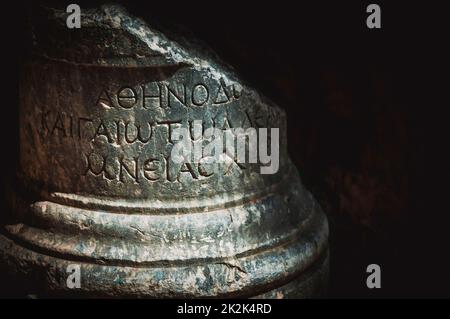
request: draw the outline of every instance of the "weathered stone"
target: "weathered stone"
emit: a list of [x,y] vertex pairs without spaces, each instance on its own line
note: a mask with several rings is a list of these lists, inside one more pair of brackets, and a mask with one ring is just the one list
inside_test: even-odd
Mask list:
[[[83,11],[81,29],[67,30],[64,10],[45,9],[34,17],[38,22],[33,24],[33,55],[23,67],[20,92],[20,165],[14,222],[5,226],[0,239],[0,255],[3,263],[14,276],[30,278],[40,290],[29,292],[44,295],[146,297],[310,297],[322,292],[326,281],[328,265],[327,244],[328,230],[325,216],[309,192],[302,186],[297,172],[287,154],[285,112],[254,90],[205,48],[189,43],[184,39],[170,39],[120,7],[109,5]],[[201,161],[177,165],[170,157],[173,130],[178,127],[190,128],[192,143],[197,142],[191,123],[200,119],[203,128],[280,128],[279,170],[274,174],[261,174],[259,163],[239,163],[233,154],[224,153],[225,162],[212,168]],[[81,265],[81,288],[71,289],[67,286],[68,266],[72,264]]]

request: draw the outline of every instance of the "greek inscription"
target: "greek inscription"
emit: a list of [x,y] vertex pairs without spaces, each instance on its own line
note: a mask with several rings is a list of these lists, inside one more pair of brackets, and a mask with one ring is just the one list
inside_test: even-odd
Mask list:
[[135,106],[135,105],[137,101],[137,94],[135,90],[133,88],[129,87],[123,87],[118,91],[117,96],[118,103],[122,108],[129,109]]
[[[94,106],[99,112],[92,112],[93,116],[81,116],[59,111],[42,110],[39,114],[40,118],[39,135],[43,142],[62,143],[68,139],[90,143],[98,140],[108,144],[123,145],[148,145],[140,155],[133,157],[117,148],[106,156],[104,151],[94,149],[87,153],[82,153],[85,163],[83,176],[92,176],[122,183],[134,183],[163,181],[176,182],[207,179],[219,172],[227,176],[234,169],[242,170],[247,168],[234,154],[225,154],[218,140],[212,138],[206,146],[202,137],[209,135],[204,131],[212,130],[216,132],[233,128],[233,123],[227,109],[222,108],[212,109],[210,118],[200,120],[201,125],[195,125],[193,120],[141,120],[141,117],[127,116],[129,111],[138,110],[153,112],[162,112],[158,109],[201,107],[227,104],[240,98],[242,92],[233,84],[227,85],[222,78],[217,84],[197,82],[188,85],[181,82],[150,82],[136,86],[124,85],[117,88],[104,88],[97,94]],[[194,157],[190,160],[175,164],[170,157],[170,147],[175,147],[174,130],[186,126],[188,149],[193,148]],[[254,115],[242,111],[241,119],[233,117],[233,121],[243,121],[253,126],[255,119]],[[217,163],[211,163],[210,159],[219,155],[227,158],[222,164],[225,169],[217,170]]]
[[115,91],[103,89],[98,96],[95,105],[104,109],[117,108],[128,110],[138,108],[151,110],[157,108],[167,109],[178,106],[186,108],[193,107],[203,107],[209,105],[223,105],[235,101],[241,97],[241,93],[234,84],[226,85],[222,79],[218,85],[214,85],[203,83],[197,83],[193,85],[188,85],[184,83],[151,82],[135,86],[123,86]]
[[86,162],[83,175],[86,176],[100,177],[112,181],[116,181],[122,183],[131,183],[138,184],[144,182],[168,181],[169,182],[182,182],[188,180],[203,180],[219,173],[224,175],[228,175],[236,163],[230,158],[222,164],[224,169],[218,169],[217,164],[210,163],[206,157],[197,163],[192,162],[179,164],[172,161],[169,156],[161,154],[154,156],[140,156],[132,157],[108,155],[103,155],[94,151],[88,154],[83,154]]

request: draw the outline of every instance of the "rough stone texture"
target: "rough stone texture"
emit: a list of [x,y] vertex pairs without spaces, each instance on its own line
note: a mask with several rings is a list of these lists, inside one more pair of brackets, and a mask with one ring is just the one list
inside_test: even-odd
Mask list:
[[[0,257],[12,275],[33,279],[41,295],[116,297],[310,297],[320,294],[326,284],[328,264],[328,228],[325,216],[309,192],[302,186],[297,172],[287,156],[285,112],[245,83],[206,48],[190,39],[170,39],[118,6],[108,6],[82,11],[82,29],[70,30],[65,27],[65,11],[42,7],[33,24],[33,55],[22,69],[20,112],[20,168],[14,222],[5,226],[0,239]],[[263,127],[280,129],[280,168],[276,174],[260,175],[260,164],[239,164],[232,155],[224,153],[225,162],[215,167],[194,163],[190,165],[173,163],[168,157],[173,144],[171,137],[174,127],[190,127],[193,120],[202,120],[204,128]],[[81,289],[69,289],[66,284],[69,264],[81,265]]]

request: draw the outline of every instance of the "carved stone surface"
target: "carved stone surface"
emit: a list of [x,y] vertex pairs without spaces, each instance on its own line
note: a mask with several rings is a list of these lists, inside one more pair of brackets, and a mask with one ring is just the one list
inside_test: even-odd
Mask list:
[[[297,171],[288,158],[286,143],[286,116],[284,111],[243,82],[230,67],[223,64],[215,55],[192,39],[168,38],[138,18],[130,16],[122,7],[110,5],[82,11],[82,29],[66,29],[66,13],[62,10],[43,8],[33,24],[33,55],[23,67],[20,91],[20,166],[13,221],[5,226],[0,237],[0,258],[12,274],[36,282],[41,295],[117,296],[126,297],[310,297],[321,293],[326,284],[328,265],[328,228],[325,216],[311,194],[302,186]],[[192,125],[194,120],[201,120],[204,128],[280,128],[279,171],[274,174],[261,174],[259,164],[238,163],[233,155],[224,153],[225,161],[213,167],[203,163],[177,164],[170,160],[173,130],[178,127],[190,128],[192,143],[196,143]],[[81,288],[67,288],[67,267],[72,264],[81,265]]]

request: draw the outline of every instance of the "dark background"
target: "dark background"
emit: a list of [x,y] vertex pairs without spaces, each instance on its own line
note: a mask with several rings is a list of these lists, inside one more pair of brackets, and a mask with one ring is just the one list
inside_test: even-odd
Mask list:
[[[448,36],[435,16],[440,9],[431,4],[414,5],[407,2],[393,4],[380,1],[373,1],[381,6],[382,29],[366,28],[366,1],[295,3],[277,1],[267,2],[225,2],[203,1],[187,2],[121,1],[133,14],[143,17],[151,24],[181,33],[192,34],[205,42],[254,86],[285,109],[288,115],[289,152],[301,175],[303,182],[319,201],[328,216],[330,225],[331,267],[329,297],[450,297],[450,275],[446,207],[436,208],[431,206],[425,192],[438,186],[427,181],[429,170],[425,167],[428,115],[433,112],[431,96],[422,97],[430,77],[428,73],[440,55],[445,55],[433,44],[448,41]],[[3,61],[6,89],[2,94],[7,102],[2,111],[9,120],[2,123],[3,148],[7,150],[4,157],[3,186],[8,185],[17,160],[17,67],[28,51],[24,40],[24,11],[30,6],[30,2],[17,2],[8,10],[4,20],[3,53],[8,54]],[[381,265],[381,289],[366,288],[366,266],[373,263]],[[70,1],[84,7],[95,5],[100,1]],[[5,203],[8,196],[6,191],[2,191]]]

